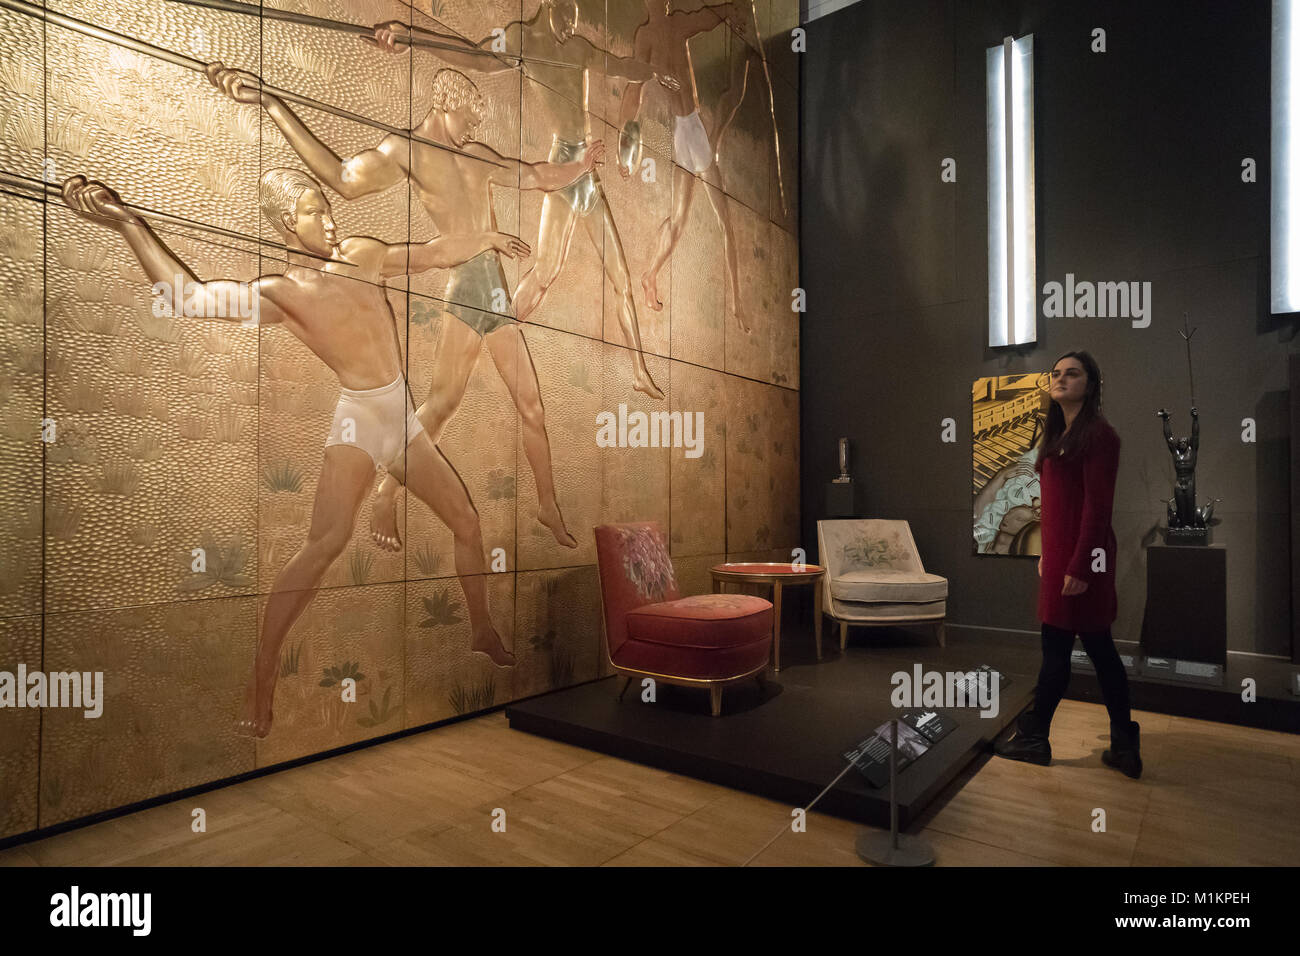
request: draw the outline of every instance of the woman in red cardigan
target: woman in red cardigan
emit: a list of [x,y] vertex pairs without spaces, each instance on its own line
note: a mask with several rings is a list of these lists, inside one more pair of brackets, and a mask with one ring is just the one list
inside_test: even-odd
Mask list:
[[1131,720],[1127,677],[1109,630],[1116,616],[1116,539],[1110,523],[1120,447],[1119,436],[1100,414],[1102,376],[1094,359],[1085,350],[1065,354],[1052,368],[1049,390],[1051,401],[1035,467],[1040,474],[1042,555],[1039,562],[1038,616],[1041,622],[1042,661],[1033,707],[1019,718],[1015,736],[994,748],[1000,756],[1048,766],[1052,758],[1048,737],[1051,719],[1068,686],[1072,650],[1076,633],[1094,665],[1110,718],[1111,748],[1103,752],[1102,761],[1134,778],[1140,777],[1139,725]]

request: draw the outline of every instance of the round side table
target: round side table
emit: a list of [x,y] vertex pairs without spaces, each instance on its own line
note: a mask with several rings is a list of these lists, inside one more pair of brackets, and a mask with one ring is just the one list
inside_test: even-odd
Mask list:
[[773,662],[775,671],[780,672],[780,647],[782,600],[783,588],[789,586],[812,586],[814,594],[814,624],[817,660],[822,660],[822,610],[823,600],[821,582],[826,570],[818,565],[763,562],[727,562],[711,567],[714,593],[721,593],[726,582],[769,584],[772,588],[773,620]]

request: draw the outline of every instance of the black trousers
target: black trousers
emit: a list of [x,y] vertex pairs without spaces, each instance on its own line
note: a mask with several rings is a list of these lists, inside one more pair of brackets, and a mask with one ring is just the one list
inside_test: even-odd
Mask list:
[[[1042,661],[1035,693],[1035,709],[1045,733],[1057,708],[1067,689],[1071,672],[1071,657],[1075,635],[1068,631],[1043,623],[1041,633]],[[1077,634],[1094,666],[1112,726],[1126,731],[1131,718],[1129,688],[1126,673],[1110,632],[1106,630]]]

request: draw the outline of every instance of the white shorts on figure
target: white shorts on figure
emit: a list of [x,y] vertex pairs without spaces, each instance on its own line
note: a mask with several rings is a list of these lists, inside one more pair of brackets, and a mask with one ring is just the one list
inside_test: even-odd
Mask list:
[[697,109],[686,117],[675,117],[674,128],[674,159],[676,163],[692,173],[699,174],[707,170],[713,163],[713,155],[706,132]]
[[[411,401],[404,377],[400,377],[387,386],[366,390],[355,390],[342,388],[326,447],[333,445],[353,445],[368,453],[377,467],[386,467],[401,456],[409,442],[424,430]],[[352,427],[347,429],[349,419]]]

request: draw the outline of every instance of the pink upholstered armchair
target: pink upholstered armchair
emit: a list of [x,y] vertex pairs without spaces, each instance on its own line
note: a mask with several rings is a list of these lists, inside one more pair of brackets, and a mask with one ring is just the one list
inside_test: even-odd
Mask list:
[[733,594],[708,594],[681,598],[664,536],[656,523],[630,523],[595,527],[608,655],[615,670],[626,678],[619,699],[634,677],[649,677],[669,683],[710,689],[712,716],[720,715],[722,686],[754,676],[762,684],[768,664],[772,637],[772,604],[762,598]]

